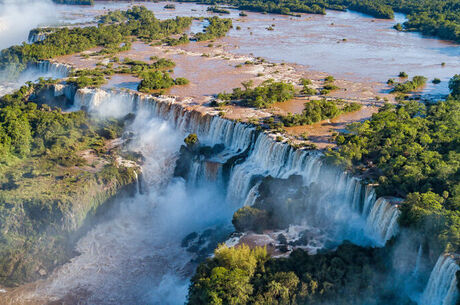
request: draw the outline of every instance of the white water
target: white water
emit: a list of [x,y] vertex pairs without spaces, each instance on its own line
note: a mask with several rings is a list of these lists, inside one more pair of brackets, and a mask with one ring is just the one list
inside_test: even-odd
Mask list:
[[37,81],[40,77],[47,78],[51,78],[58,79],[66,77],[70,71],[70,66],[58,63],[53,63],[47,60],[36,63],[30,64],[20,75],[18,79],[12,79],[7,75],[0,73],[0,97],[6,94],[12,93],[14,91],[18,89],[22,86],[28,81]]
[[421,305],[455,305],[458,298],[458,294],[456,273],[460,268],[456,262],[453,255],[443,254],[439,258],[431,273],[428,283],[419,303]]
[[184,180],[172,178],[176,157],[184,135],[173,128],[168,122],[153,117],[139,109],[136,119],[129,129],[136,135],[129,148],[140,152],[146,157],[142,168],[144,193],[139,193],[133,198],[123,199],[118,210],[112,212],[113,218],[96,226],[79,241],[76,249],[80,254],[54,272],[47,281],[39,285],[35,292],[24,297],[24,299],[45,298],[56,300],[70,294],[76,296],[84,304],[183,304],[187,291],[189,278],[194,268],[189,262],[193,256],[180,246],[182,238],[191,232],[202,230],[210,226],[229,221],[232,213],[223,205],[215,205],[223,200],[210,184],[203,188],[186,189]]
[[197,183],[222,181],[215,176],[222,175],[222,164],[235,155],[248,151],[248,156],[245,161],[231,168],[229,175],[229,181],[225,191],[228,204],[235,210],[245,204],[253,203],[256,191],[254,187],[258,176],[271,176],[279,178],[287,178],[294,174],[302,176],[305,185],[315,185],[320,191],[310,210],[305,213],[309,220],[321,225],[334,224],[332,228],[339,240],[348,239],[359,244],[369,244],[382,245],[398,232],[397,220],[399,212],[396,206],[386,199],[375,200],[376,196],[371,187],[362,185],[360,180],[346,173],[322,163],[321,154],[314,151],[296,150],[286,144],[277,142],[269,135],[264,133],[256,134],[255,129],[249,125],[220,118],[219,116],[199,113],[195,111],[187,111],[172,98],[154,98],[128,92],[122,92],[85,89],[76,91],[74,109],[78,109],[83,106],[90,111],[99,115],[121,117],[130,112],[142,111],[148,115],[164,119],[182,133],[197,133],[200,142],[211,145],[223,143],[226,149],[210,160],[199,160],[192,165],[191,181]]
[[386,198],[381,197],[375,202],[367,219],[366,225],[366,229],[369,234],[377,236],[383,244],[384,242],[397,234],[397,227],[396,225],[400,212],[397,206],[391,203],[391,201]]
[[[180,247],[181,239],[190,232],[201,230],[218,223],[228,223],[233,212],[244,204],[252,204],[257,196],[257,175],[286,178],[293,174],[301,175],[305,185],[313,186],[312,197],[314,203],[304,215],[308,224],[327,233],[326,239],[332,238],[338,242],[346,238],[356,243],[379,246],[398,232],[397,219],[399,213],[393,201],[386,198],[377,199],[372,187],[362,185],[359,179],[324,164],[319,153],[311,151],[296,150],[286,144],[277,142],[265,133],[257,134],[252,126],[193,111],[188,111],[171,97],[154,98],[135,93],[83,89],[75,92],[67,87],[57,86],[55,94],[74,98],[74,109],[83,106],[90,110],[94,115],[122,117],[131,112],[136,113],[136,119],[130,129],[138,135],[130,147],[141,152],[147,157],[142,172],[146,191],[122,202],[120,209],[111,220],[97,226],[78,242],[77,249],[81,254],[59,269],[29,297],[46,297],[57,299],[70,292],[82,296],[83,304],[183,304],[188,283],[193,267],[188,263],[192,256]],[[200,183],[185,185],[184,180],[171,178],[177,153],[184,137],[191,132],[197,133],[200,141],[211,145],[221,143],[225,145],[224,151],[213,157],[212,162],[223,164],[231,157],[245,152],[248,158],[230,169],[228,187],[224,188],[209,175],[209,169],[199,168],[210,160],[197,161],[195,175],[202,176],[191,180]],[[456,265],[437,263],[427,286],[421,305],[436,304],[436,300],[447,300],[441,305],[452,305],[457,293],[452,280],[452,271],[457,269]],[[217,176],[222,175],[222,166],[218,166]],[[448,289],[444,289],[446,281],[450,285]]]

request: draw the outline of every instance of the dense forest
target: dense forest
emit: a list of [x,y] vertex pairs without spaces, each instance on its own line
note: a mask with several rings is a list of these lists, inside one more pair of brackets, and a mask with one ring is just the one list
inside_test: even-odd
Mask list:
[[[377,182],[376,189],[379,196],[389,195],[406,198],[401,205],[400,225],[410,229],[411,239],[418,238],[436,256],[444,251],[457,253],[460,249],[460,216],[459,212],[460,194],[460,75],[456,75],[448,82],[452,93],[446,101],[425,104],[418,101],[405,101],[395,105],[387,104],[367,122],[349,124],[346,132],[341,133],[335,138],[339,148],[326,152],[326,161],[343,166],[370,181]],[[295,250],[286,258],[270,258],[265,248],[242,245],[232,248],[221,246],[216,250],[213,257],[208,259],[199,266],[189,289],[188,304],[331,304],[373,304],[377,305],[396,304],[415,304],[397,288],[396,280],[391,275],[391,258],[397,239],[392,239],[384,248],[365,248],[345,242],[333,251],[324,250],[313,256],[300,249]],[[287,179],[263,178],[258,189],[259,195],[252,206],[243,207],[234,214],[232,222],[236,231],[261,233],[265,230],[278,230],[297,223],[310,200],[315,201],[321,192],[313,186],[302,186],[301,176],[292,176]],[[279,251],[287,251],[288,243],[278,235]]]
[[289,114],[285,116],[281,116],[281,122],[286,126],[308,125],[314,123],[324,120],[334,118],[340,115],[340,114],[357,111],[363,107],[359,104],[354,102],[350,103],[346,103],[341,100],[329,100],[324,99],[320,100],[313,100],[305,103],[304,110],[299,114]]
[[256,247],[251,250],[246,244],[239,247],[229,248],[222,246],[216,249],[214,257],[199,266],[192,280],[189,290],[188,305],[209,304],[252,304],[256,305],[275,304],[309,304],[313,305],[328,304],[345,305],[350,304],[385,305],[390,304],[411,305],[415,304],[407,298],[399,296],[397,290],[384,289],[388,283],[385,278],[387,270],[384,259],[385,249],[380,248],[364,248],[345,242],[333,252],[310,255],[302,250],[296,250],[287,258],[272,259],[264,248]]
[[[394,12],[401,12],[407,14],[408,21],[398,28],[402,30],[423,32],[423,34],[436,36],[448,40],[460,41],[460,0],[427,0],[423,1],[411,0],[287,0],[283,1],[271,0],[260,0],[256,1],[240,0],[204,0],[198,2],[209,4],[224,4],[231,5],[243,10],[282,14],[308,13],[325,14],[325,9],[342,10],[348,9],[368,14],[378,18],[386,18],[390,19],[394,17]],[[190,0],[182,0],[179,2],[197,2]]]
[[[123,120],[114,120],[102,121],[91,118],[83,111],[65,113],[41,104],[41,94],[51,82],[42,80],[39,84],[28,84],[13,94],[0,97],[0,200],[0,282],[4,285],[14,285],[39,278],[67,260],[73,255],[74,242],[78,236],[77,230],[81,227],[87,215],[94,214],[100,205],[135,180],[135,169],[115,164],[115,157],[106,144],[110,140],[120,135],[124,125]],[[31,102],[31,98],[38,103]]]
[[386,104],[369,120],[362,123],[355,123],[348,126],[347,131],[337,136],[336,141],[339,147],[337,151],[330,151],[328,155],[330,161],[361,172],[365,172],[371,179],[377,179],[378,185],[376,189],[379,195],[394,195],[406,198],[401,210],[400,223],[404,226],[417,228],[426,234],[427,238],[438,244],[439,248],[458,252],[460,248],[460,129],[460,75],[456,75],[450,81],[451,96],[445,101],[432,104],[424,104],[417,101],[409,101],[394,105]]

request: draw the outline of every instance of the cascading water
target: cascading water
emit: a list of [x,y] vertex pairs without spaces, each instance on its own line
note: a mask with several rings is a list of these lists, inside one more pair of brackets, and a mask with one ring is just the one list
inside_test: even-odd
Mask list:
[[198,111],[189,110],[182,104],[177,103],[174,98],[162,97],[157,98],[127,91],[122,92],[87,89],[81,89],[76,92],[74,99],[74,109],[85,108],[89,111],[100,115],[120,117],[131,112],[142,112],[154,117],[162,118],[184,133],[196,133],[201,143],[208,145],[223,144],[225,149],[210,160],[197,160],[192,166],[190,181],[219,180],[215,177],[222,174],[222,164],[234,156],[246,152],[246,159],[230,169],[228,185],[226,189],[227,201],[237,208],[243,206],[247,202],[252,202],[254,194],[257,177],[272,176],[276,178],[287,178],[293,174],[302,176],[305,185],[319,185],[322,190],[321,200],[316,204],[315,211],[317,218],[324,217],[340,225],[341,238],[346,238],[359,243],[369,243],[369,238],[374,244],[382,245],[399,231],[397,221],[399,211],[396,205],[383,198],[377,200],[372,187],[363,185],[360,180],[343,171],[329,166],[322,161],[321,154],[317,152],[295,149],[289,145],[275,141],[269,134],[257,133],[253,127],[247,124],[224,119],[216,115],[204,114]]
[[435,266],[432,271],[427,285],[419,303],[419,305],[455,305],[459,296],[457,285],[456,273],[460,268],[453,254],[442,254],[439,258]]
[[[45,61],[40,61],[36,63],[29,64],[27,70],[31,71],[40,77],[51,77],[59,79],[62,78],[67,77],[71,69],[69,65],[58,63],[51,62],[47,60],[43,60]],[[29,73],[26,69],[25,73]]]
[[[250,125],[187,109],[172,98],[164,97],[155,98],[134,93],[84,89],[76,90],[58,85],[54,91],[54,96],[65,96],[74,100],[72,109],[87,108],[93,115],[122,117],[134,112],[136,116],[128,131],[136,134],[129,144],[130,148],[143,154],[145,158],[142,170],[144,192],[139,191],[134,198],[122,200],[119,209],[112,218],[96,226],[78,242],[77,249],[80,254],[58,269],[31,294],[23,298],[35,299],[44,298],[54,300],[70,295],[76,295],[84,300],[81,304],[180,304],[184,302],[188,281],[194,268],[190,260],[192,256],[181,247],[181,239],[190,232],[203,230],[215,225],[229,223],[234,210],[244,204],[252,204],[257,196],[260,183],[257,177],[270,175],[281,178],[287,178],[294,174],[300,175],[305,185],[312,185],[321,190],[317,195],[318,203],[311,209],[312,217],[321,216],[320,224],[335,223],[343,234],[342,238],[348,238],[352,241],[376,245],[397,228],[395,223],[385,218],[388,213],[378,213],[380,205],[375,204],[375,192],[369,187],[362,185],[360,180],[348,174],[324,164],[319,153],[311,151],[297,150],[286,144],[277,142],[266,133],[259,133]],[[196,133],[201,143],[206,145],[223,144],[223,149],[209,159],[198,160],[187,184],[180,178],[173,178],[172,173],[182,140],[189,133]],[[369,222],[375,221],[385,223],[383,231],[364,238],[367,217]],[[240,159],[229,169],[226,189],[222,181],[223,165],[234,156]]]
[[25,70],[20,73],[19,77],[15,78],[10,77],[9,75],[5,75],[0,72],[0,79],[4,79],[0,83],[0,96],[11,93],[19,88],[23,85],[28,81],[37,81],[40,77],[47,78],[52,78],[59,79],[67,77],[72,67],[64,64],[56,63],[45,60],[34,63],[30,63]]
[[373,235],[377,237],[381,244],[385,244],[386,241],[397,234],[397,222],[400,212],[396,204],[393,203],[387,198],[380,197],[374,204],[367,219],[366,228],[368,234]]
[[77,298],[80,304],[94,305],[99,304],[183,304],[187,293],[188,279],[195,267],[194,256],[181,247],[182,238],[191,232],[200,232],[207,228],[222,224],[229,224],[232,212],[224,205],[215,205],[225,200],[212,184],[201,187],[186,188],[183,179],[172,177],[177,156],[184,134],[174,128],[170,123],[154,117],[143,107],[139,107],[134,122],[128,127],[127,134],[130,140],[128,146],[130,150],[139,151],[144,157],[142,168],[142,185],[146,191],[140,191],[132,198],[119,199],[119,207],[111,211],[112,216],[96,226],[78,242],[76,249],[80,254],[54,272],[47,281],[41,282],[33,292],[24,296],[14,304],[26,304],[32,299],[58,300],[62,298]]
[[45,40],[47,35],[43,33],[39,32],[31,31],[29,34],[28,38],[28,42],[29,44],[33,44],[33,43]]
[[[141,152],[146,158],[142,169],[146,191],[137,193],[134,199],[125,201],[119,215],[113,220],[97,226],[85,237],[80,240],[77,249],[82,254],[56,271],[47,283],[40,287],[34,296],[44,295],[56,298],[81,287],[91,295],[87,304],[117,304],[121,295],[124,301],[141,301],[147,304],[159,304],[166,301],[172,304],[183,303],[188,278],[192,269],[188,263],[191,257],[180,246],[182,235],[216,224],[216,220],[228,223],[234,210],[243,205],[252,205],[257,198],[262,177],[271,176],[284,179],[294,175],[300,175],[304,185],[311,188],[312,204],[305,213],[306,222],[321,229],[331,224],[335,225],[335,230],[324,231],[340,233],[332,237],[337,241],[348,239],[358,244],[380,246],[397,233],[398,201],[392,198],[377,198],[372,186],[362,184],[360,179],[338,169],[325,164],[319,152],[295,149],[285,143],[277,142],[269,134],[258,132],[250,125],[224,119],[212,113],[196,111],[170,97],[154,97],[127,91],[109,91],[89,89],[76,90],[69,86],[55,85],[54,96],[64,96],[73,102],[72,110],[84,108],[94,115],[105,117],[123,117],[130,113],[136,113],[136,118],[130,129],[141,139],[131,144],[132,148]],[[219,144],[222,149],[208,158],[201,157],[192,163],[186,187],[183,180],[171,177],[178,151],[183,139],[188,133],[196,133],[201,144],[212,146]],[[423,297],[424,305],[442,298],[447,301],[441,305],[452,305],[457,293],[450,274],[457,270],[455,265],[437,263]],[[227,180],[223,179],[225,165],[235,157],[239,160],[226,170]],[[174,143],[163,150],[165,138]],[[440,288],[444,282],[449,282],[449,289]],[[99,295],[93,293],[100,290],[107,291]],[[112,250],[115,244],[118,249],[115,254]],[[145,274],[146,268],[153,271]]]

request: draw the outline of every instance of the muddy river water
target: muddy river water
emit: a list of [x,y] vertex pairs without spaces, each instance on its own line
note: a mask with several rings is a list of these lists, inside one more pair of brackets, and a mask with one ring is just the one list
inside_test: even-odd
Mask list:
[[[385,82],[388,78],[396,78],[400,71],[405,71],[409,76],[422,75],[429,79],[440,78],[442,82],[438,85],[428,84],[423,92],[431,94],[444,94],[448,92],[448,79],[460,71],[460,45],[424,36],[417,33],[398,32],[392,28],[398,22],[404,22],[405,18],[403,14],[396,14],[395,20],[376,19],[366,15],[354,12],[328,11],[325,16],[321,15],[304,14],[300,17],[295,17],[247,12],[248,17],[239,17],[239,10],[230,10],[231,14],[222,16],[234,18],[234,27],[223,40],[233,46],[228,50],[241,55],[250,54],[263,57],[270,61],[293,63],[303,65],[312,70],[333,74],[338,78],[359,81]],[[131,3],[98,2],[94,7],[68,6],[60,6],[56,9],[60,15],[59,19],[74,22],[87,22],[105,10],[127,8]],[[164,10],[164,2],[157,3],[142,3],[154,12],[161,19],[177,16],[207,16],[216,15],[206,12],[206,6],[188,3],[175,3],[176,10]],[[195,32],[202,30],[202,22],[195,21],[190,31]],[[266,30],[270,26],[275,30]]]

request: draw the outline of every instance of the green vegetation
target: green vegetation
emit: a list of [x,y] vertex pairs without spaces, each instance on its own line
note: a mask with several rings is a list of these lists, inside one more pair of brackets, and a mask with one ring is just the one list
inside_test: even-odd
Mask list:
[[458,174],[460,167],[460,106],[457,76],[451,79],[451,85],[452,95],[447,101],[424,105],[416,101],[404,102],[396,106],[387,104],[367,122],[350,124],[348,132],[340,134],[336,139],[339,147],[337,151],[329,151],[327,160],[351,168],[357,168],[361,171],[366,170],[369,176],[378,181],[377,191],[379,195],[394,195],[407,198],[401,208],[402,212],[400,223],[405,226],[418,228],[430,242],[433,248],[440,252],[447,248],[451,251],[458,252],[460,248],[460,180]]
[[397,93],[407,93],[412,92],[426,85],[427,78],[426,78],[422,76],[414,76],[412,80],[411,81],[407,81],[403,83],[397,83],[392,90],[392,92]]
[[[329,93],[331,91],[339,89],[334,83],[335,82],[335,78],[332,76],[327,76],[325,79],[323,87],[320,91],[320,94],[325,95]],[[308,88],[306,91],[307,92],[314,92]]]
[[295,92],[294,87],[292,84],[281,82],[276,82],[272,79],[265,81],[260,85],[252,89],[253,84],[252,81],[244,82],[242,83],[244,90],[240,88],[234,88],[232,93],[229,94],[225,93],[218,94],[218,98],[225,101],[241,101],[243,105],[251,107],[262,108],[267,107],[276,102],[283,102],[293,98]]
[[162,40],[162,42],[169,46],[175,46],[189,43],[190,41],[190,40],[187,34],[183,34],[180,38],[176,39],[177,38],[168,37]]
[[335,101],[323,99],[321,100],[313,100],[309,102],[305,103],[305,108],[301,114],[289,114],[286,116],[282,116],[281,119],[285,126],[307,125],[315,123],[326,119],[330,119],[334,118],[343,113],[352,112],[357,111],[361,109],[361,105],[357,103],[345,103],[340,100],[335,100]]
[[[72,84],[78,88],[91,87],[99,87],[106,83],[106,78],[110,78],[114,73],[123,74],[130,74],[139,77],[143,77],[151,72],[155,72],[162,70],[171,69],[175,67],[175,63],[169,59],[153,57],[150,60],[157,60],[152,63],[149,63],[141,61],[132,60],[126,57],[122,63],[114,59],[111,60],[120,64],[115,69],[112,62],[106,65],[98,65],[98,67],[94,69],[82,69],[74,71],[70,74],[67,80],[67,83]],[[178,78],[171,86],[175,84],[180,85],[185,85],[189,81],[183,78]],[[167,82],[163,84],[168,88],[170,87]],[[152,78],[148,76],[145,78]],[[162,73],[169,76],[168,74]]]
[[[122,72],[136,75],[140,75],[142,73],[154,70],[162,70],[171,69],[175,67],[175,63],[169,59],[161,58],[160,59],[154,58],[150,58],[153,60],[158,59],[150,64],[142,61],[138,61],[132,60],[126,57],[123,62],[125,66],[129,66],[129,70],[121,69]],[[117,69],[117,73],[119,73],[118,71]]]
[[270,225],[270,219],[268,214],[265,210],[252,207],[248,206],[244,206],[246,207],[241,208],[234,213],[233,217],[232,222],[237,232],[253,231],[262,233],[264,229],[268,228]]
[[451,95],[455,98],[460,99],[460,74],[457,74],[449,80],[449,88],[451,91]]
[[204,41],[213,39],[225,36],[232,26],[232,20],[230,19],[221,19],[217,17],[213,17],[211,18],[207,18],[208,22],[209,20],[209,24],[204,30],[204,32],[199,33],[195,34],[194,38],[198,41]]
[[[41,104],[41,90],[47,91],[47,82],[43,81],[38,84],[24,86],[14,94],[6,95],[0,99],[0,256],[0,283],[7,285],[14,285],[39,278],[47,274],[56,266],[65,262],[73,255],[74,243],[81,229],[88,217],[95,214],[99,207],[123,187],[133,182],[135,178],[134,169],[116,165],[115,151],[109,151],[106,145],[106,141],[120,135],[123,127],[123,121],[99,121],[90,118],[82,111],[66,113]],[[39,104],[28,101],[34,98]]]
[[198,143],[198,139],[197,135],[193,133],[194,134],[190,134],[184,139],[184,143],[189,147],[191,147]]
[[296,250],[287,258],[271,259],[264,248],[256,247],[252,250],[246,245],[233,248],[222,246],[215,250],[215,256],[200,265],[192,279],[188,297],[188,305],[209,304],[252,304],[256,305],[275,304],[376,304],[380,305],[395,304],[407,305],[412,304],[408,299],[398,296],[399,291],[384,289],[385,281],[388,270],[383,259],[383,249],[363,248],[346,242],[333,252],[309,255],[302,250]]
[[[269,13],[292,15],[296,13],[303,13],[326,14],[325,9],[342,10],[348,9],[371,15],[378,18],[383,18],[392,19],[395,11],[407,14],[408,21],[398,27],[398,30],[415,31],[449,40],[460,41],[460,10],[458,4],[458,0],[436,0],[426,1],[408,0],[404,1],[398,0],[287,0],[283,1],[265,0],[252,1],[246,0],[199,0],[200,3],[215,5],[220,4],[232,5],[239,9],[244,10]],[[198,2],[189,0],[180,0],[188,2]]]
[[230,11],[216,6],[211,6],[207,8],[207,11],[219,14],[230,14]]
[[175,85],[184,85],[189,83],[188,79],[182,78],[178,78],[175,80],[170,76],[168,72],[165,72],[157,70],[155,71],[150,71],[141,73],[140,76],[142,80],[137,89],[142,92],[149,93],[153,92],[160,89],[167,89]]
[[12,75],[16,75],[25,68],[28,63],[51,58],[58,56],[84,51],[99,46],[104,48],[101,54],[106,53],[112,53],[124,50],[128,47],[132,36],[145,41],[150,41],[158,39],[162,39],[171,35],[182,33],[186,28],[190,26],[192,19],[187,17],[179,17],[162,21],[156,19],[153,13],[144,7],[136,6],[123,12],[118,11],[112,12],[101,18],[101,25],[89,27],[61,28],[48,35],[45,40],[31,44],[24,44],[20,46],[14,46],[1,51],[0,56],[0,70],[6,71]]
[[100,68],[94,69],[84,69],[75,71],[70,74],[68,80],[67,78],[67,83],[72,84],[78,88],[91,87],[99,87],[107,82],[106,81],[105,77],[113,74],[113,70]]

